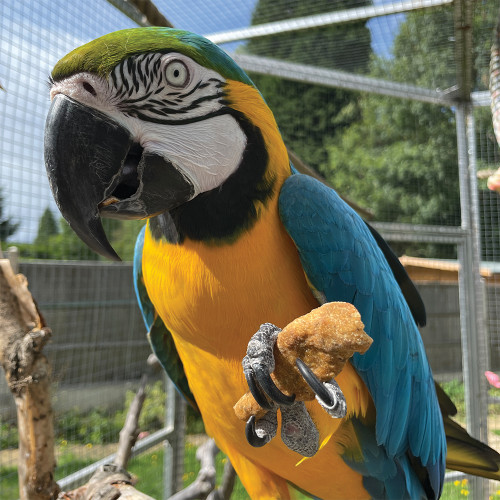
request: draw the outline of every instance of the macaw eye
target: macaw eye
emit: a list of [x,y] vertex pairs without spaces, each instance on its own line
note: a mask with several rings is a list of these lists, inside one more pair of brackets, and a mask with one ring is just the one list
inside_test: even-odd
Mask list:
[[187,68],[185,64],[179,60],[174,60],[168,64],[165,69],[165,73],[166,79],[168,84],[175,87],[184,87],[188,83],[189,79],[189,73]]

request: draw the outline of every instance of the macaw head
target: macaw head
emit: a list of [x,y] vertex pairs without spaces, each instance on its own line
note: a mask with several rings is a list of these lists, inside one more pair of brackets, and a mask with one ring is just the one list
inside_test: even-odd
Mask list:
[[[233,224],[248,223],[248,213],[257,212],[256,204],[265,202],[274,190],[276,175],[269,167],[272,154],[288,158],[272,114],[246,74],[226,53],[206,39],[188,32],[166,28],[151,27],[122,30],[102,37],[74,50],[57,63],[52,73],[51,104],[45,131],[45,160],[51,188],[61,212],[76,233],[89,247],[107,257],[118,259],[103,230],[100,217],[145,219],[168,211],[189,220],[197,218],[181,207],[198,207],[198,218],[217,200],[234,200],[233,205],[221,202],[218,211],[229,210],[231,214],[220,214],[220,218],[243,218]],[[194,236],[201,231],[190,224]],[[225,233],[222,225],[215,232]]]

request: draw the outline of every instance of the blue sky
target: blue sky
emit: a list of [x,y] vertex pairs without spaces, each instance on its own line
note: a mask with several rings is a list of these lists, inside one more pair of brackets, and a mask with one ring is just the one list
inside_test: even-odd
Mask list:
[[[172,2],[168,0],[156,0],[156,4],[174,26],[206,35],[212,33],[246,27],[250,25],[252,13],[257,0],[246,1],[230,0],[211,0],[204,2],[197,0],[184,0],[180,2]],[[393,15],[368,21],[368,26],[372,35],[372,48],[375,53],[383,57],[390,57],[390,49],[394,36],[398,30],[398,26],[404,19],[404,15]],[[387,0],[374,0],[372,4],[377,5],[392,3]]]
[[[115,30],[136,26],[133,22],[104,0],[86,0],[82,2],[68,2],[64,0],[19,0],[15,2],[0,1],[0,81],[8,92],[0,92],[0,183],[4,199],[4,216],[9,216],[22,224],[14,239],[20,241],[30,241],[35,237],[40,215],[47,206],[58,214],[47,182],[43,160],[43,129],[49,105],[47,81],[50,71],[58,59],[74,48],[92,39]],[[186,0],[175,2],[168,0],[156,0],[157,6],[176,27],[206,34],[249,26],[255,1],[237,0]],[[391,16],[369,22],[374,52],[388,57],[393,37],[403,16]]]

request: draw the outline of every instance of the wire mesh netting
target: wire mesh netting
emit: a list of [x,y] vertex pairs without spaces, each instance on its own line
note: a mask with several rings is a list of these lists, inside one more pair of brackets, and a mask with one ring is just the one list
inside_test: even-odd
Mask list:
[[[416,282],[427,306],[428,324],[422,333],[433,372],[457,404],[459,422],[465,425],[468,419],[463,373],[462,332],[464,325],[459,272],[464,270],[458,239],[435,238],[416,229],[431,226],[443,235],[464,225],[464,211],[459,172],[460,154],[457,144],[457,106],[449,100],[460,93],[464,68],[460,51],[462,32],[457,27],[457,4],[436,0],[429,9],[417,2],[268,0],[225,0],[168,2],[159,0],[154,3],[174,26],[208,35],[241,62],[273,110],[294,163],[310,167],[338,191],[364,218],[387,229],[390,243]],[[64,55],[81,44],[112,31],[138,25],[106,0],[89,0],[83,4],[58,0],[0,2],[0,140],[0,240],[3,250],[16,245],[20,254],[20,271],[28,277],[31,290],[55,336],[46,350],[52,364],[58,464],[57,477],[62,478],[116,451],[119,430],[150,351],[133,289],[131,274],[134,243],[141,224],[107,220],[105,227],[114,247],[126,262],[110,265],[85,247],[62,219],[51,195],[43,163],[43,130],[49,103],[47,82],[52,67]],[[482,290],[485,300],[476,304],[487,334],[487,354],[478,366],[500,374],[500,196],[486,188],[486,176],[500,166],[500,156],[488,107],[476,107],[474,114],[480,233]],[[200,468],[194,452],[206,438],[200,418],[188,408],[185,442],[177,458],[160,444],[133,459],[130,470],[140,478],[138,487],[157,499],[163,496],[163,462],[179,471],[177,488],[192,482]],[[471,91],[487,91],[491,42],[498,15],[497,1],[474,2],[471,18]],[[0,383],[0,498],[17,498],[17,435],[12,398],[3,379]],[[154,376],[141,423],[145,433],[153,433],[165,425],[165,388],[161,375]],[[488,444],[500,450],[500,390],[489,385],[484,373],[477,373],[482,389],[487,390]],[[446,484],[444,498],[459,498],[471,492],[466,476],[456,476]],[[232,498],[248,498],[238,482]],[[491,484],[490,496],[500,499],[500,489]],[[217,463],[219,476],[226,460],[221,454]],[[395,224],[407,224],[396,236]],[[264,26],[265,35],[249,28]]]
[[[133,22],[105,1],[91,1],[84,5],[62,2],[24,2],[0,2],[0,43],[3,55],[0,61],[0,83],[5,90],[0,97],[1,103],[0,217],[3,233],[0,238],[5,251],[5,238],[12,232],[11,240],[20,247],[22,260],[20,271],[28,277],[30,288],[54,333],[53,340],[46,350],[52,364],[58,468],[57,477],[62,477],[115,451],[118,433],[123,423],[127,390],[133,389],[144,370],[150,349],[144,333],[144,325],[133,294],[130,264],[113,266],[87,262],[50,263],[31,260],[25,263],[24,258],[52,258],[81,259],[87,257],[77,239],[63,237],[71,233],[67,226],[61,227],[60,217],[50,192],[43,165],[43,131],[49,104],[47,84],[51,69],[60,57],[82,43],[116,29],[136,26]],[[1,419],[0,442],[0,498],[17,498],[17,457],[13,450],[17,445],[13,400],[2,376],[0,397]],[[159,427],[164,424],[160,416]]]

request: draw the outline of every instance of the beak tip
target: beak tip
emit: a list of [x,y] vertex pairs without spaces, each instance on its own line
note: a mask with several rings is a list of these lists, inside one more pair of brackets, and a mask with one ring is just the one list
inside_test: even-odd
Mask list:
[[122,262],[122,260],[115,252],[115,255],[108,257],[112,260],[116,262]]

